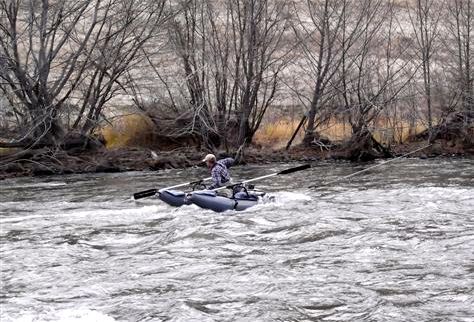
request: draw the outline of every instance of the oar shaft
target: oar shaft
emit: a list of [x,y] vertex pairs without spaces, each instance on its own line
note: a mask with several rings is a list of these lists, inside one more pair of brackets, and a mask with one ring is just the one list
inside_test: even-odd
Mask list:
[[242,183],[247,183],[256,181],[264,179],[278,175],[278,173],[274,173],[272,174],[271,174],[259,177],[246,180],[242,181]]
[[185,186],[189,185],[202,181],[207,181],[212,179],[212,177],[208,177],[203,179],[202,180],[190,182],[185,183],[172,186],[160,189],[160,191],[164,190],[168,190]]
[[228,185],[213,189],[213,191],[216,191],[240,185],[260,180],[279,175],[284,175],[288,174],[307,169],[311,167],[309,164],[305,164],[300,166],[283,170],[279,172],[270,174],[263,176],[242,181],[237,183]]

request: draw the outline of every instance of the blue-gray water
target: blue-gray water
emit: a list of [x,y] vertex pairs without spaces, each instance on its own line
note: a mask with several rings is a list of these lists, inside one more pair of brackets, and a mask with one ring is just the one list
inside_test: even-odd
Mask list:
[[[359,176],[318,189],[305,189],[309,185],[327,182],[370,166],[341,163],[320,163],[310,170],[262,181],[258,187],[273,193],[278,201],[272,204],[259,205],[244,212],[219,214],[189,206],[173,209],[156,200],[131,201],[132,192],[169,185],[208,175],[204,169],[139,173],[101,174],[38,178],[20,178],[0,182],[0,261],[1,278],[0,307],[1,321],[474,321],[474,160],[428,160],[406,159],[374,169]],[[237,167],[233,172],[233,179],[264,175],[296,164],[273,164],[268,166]]]

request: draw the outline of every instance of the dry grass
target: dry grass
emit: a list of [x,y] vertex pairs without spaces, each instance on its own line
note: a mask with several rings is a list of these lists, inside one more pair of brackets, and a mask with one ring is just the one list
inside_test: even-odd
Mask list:
[[7,148],[0,148],[0,155],[7,155],[15,151],[17,149]]
[[[279,148],[284,146],[296,129],[299,121],[294,121],[287,119],[281,119],[275,122],[263,124],[255,134],[254,139],[255,143],[263,146],[275,148]],[[299,131],[297,138],[295,139],[295,143],[301,142],[303,135],[303,131]]]
[[397,143],[404,143],[410,136],[415,135],[422,132],[428,128],[420,122],[416,123],[412,125],[406,121],[402,120],[393,120],[381,119],[374,124],[375,130],[373,133],[375,139],[380,142],[384,144]]
[[[373,134],[375,139],[384,144],[405,142],[409,136],[425,131],[426,127],[420,123],[411,126],[407,121],[397,120],[395,121],[382,119],[373,124]],[[296,129],[299,121],[286,119],[277,120],[279,121],[263,124],[255,135],[254,140],[257,144],[267,147],[275,148],[280,148],[284,147]],[[321,125],[317,130],[321,135],[335,142],[349,139],[351,135],[351,128],[349,124],[333,119],[326,124]],[[304,132],[301,128],[293,144],[302,143]]]
[[126,147],[145,146],[151,144],[153,139],[154,124],[152,122],[148,117],[138,114],[129,114],[114,118],[111,123],[103,127],[99,130],[106,142],[106,147],[109,149],[114,149]]
[[[299,120],[280,119],[278,121],[262,125],[255,135],[254,141],[259,145],[275,148],[279,148],[284,147],[298,126]],[[318,130],[321,135],[326,137],[333,141],[340,141],[349,138],[351,134],[351,130],[349,125],[345,125],[344,123],[331,120],[328,124],[321,126]],[[301,143],[304,134],[304,130],[300,129],[294,141],[294,144]]]
[[[154,125],[148,117],[138,114],[129,114],[114,118],[110,125],[106,125],[99,130],[106,142],[107,149],[114,149],[126,147],[147,146],[153,143],[153,137]],[[268,122],[262,125],[255,135],[254,142],[264,147],[276,149],[284,147],[297,127],[299,120],[294,120],[286,118],[282,118],[273,122]],[[405,142],[408,137],[423,131],[427,128],[420,123],[411,126],[408,122],[401,120],[393,120],[381,118],[372,125],[374,138],[383,144],[398,143]],[[318,132],[323,136],[335,142],[339,142],[349,139],[351,135],[351,128],[349,124],[340,121],[336,119],[331,119],[330,121],[318,127]],[[298,144],[302,141],[304,133],[302,128],[294,140],[294,144]]]
[[351,129],[350,125],[336,120],[330,120],[327,124],[321,125],[319,129],[318,130],[321,135],[325,137],[326,137],[332,141],[340,141],[345,140],[350,138],[351,134]]

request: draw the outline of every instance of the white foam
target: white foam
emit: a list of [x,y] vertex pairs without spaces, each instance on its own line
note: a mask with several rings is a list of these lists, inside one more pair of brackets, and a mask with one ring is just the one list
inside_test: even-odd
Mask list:
[[268,193],[267,196],[270,197],[274,197],[274,202],[267,199],[261,201],[255,206],[249,208],[241,212],[244,213],[249,212],[253,212],[260,209],[277,208],[292,208],[296,205],[306,201],[311,201],[312,199],[310,196],[303,193],[295,192],[289,192],[281,191],[283,192]]
[[67,221],[81,220],[91,218],[97,219],[100,218],[107,220],[112,218],[116,221],[129,220],[132,218],[146,217],[155,215],[161,213],[163,214],[165,210],[163,205],[150,205],[137,208],[117,208],[113,209],[109,208],[94,208],[91,203],[87,209],[88,210],[67,210],[62,213],[48,213],[33,215],[15,216],[11,216],[0,218],[0,225],[5,224],[13,224],[27,222],[31,222],[34,220],[38,220],[43,221],[55,217],[59,218],[60,217]]
[[148,205],[150,206],[145,206],[138,208],[133,208],[111,209],[103,209],[99,208],[95,209],[79,211],[74,211],[67,214],[68,216],[85,217],[94,216],[92,217],[103,216],[114,216],[129,215],[127,216],[134,215],[144,215],[156,213],[164,208],[157,205]]
[[4,223],[19,222],[34,219],[41,218],[45,217],[41,215],[29,215],[27,216],[10,217],[6,218],[0,218],[0,225]]
[[279,203],[283,203],[295,201],[310,201],[312,198],[308,195],[303,193],[293,192],[286,192],[282,192],[272,193],[271,195],[275,196],[276,202]]
[[68,184],[65,182],[46,182],[42,183],[34,183],[26,184],[28,183],[15,185],[11,186],[8,186],[8,189],[17,189],[22,188],[20,189],[29,188],[45,188],[52,187],[65,186]]
[[80,308],[78,309],[66,309],[55,311],[50,311],[39,314],[31,313],[26,314],[16,319],[12,319],[7,316],[5,321],[28,322],[48,321],[65,322],[112,322],[117,320],[105,314],[98,311],[85,308]]

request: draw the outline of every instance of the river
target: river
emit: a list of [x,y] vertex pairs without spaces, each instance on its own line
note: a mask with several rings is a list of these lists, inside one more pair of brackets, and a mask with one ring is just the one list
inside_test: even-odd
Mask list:
[[[192,206],[172,208],[156,200],[133,201],[130,197],[134,192],[183,182],[208,175],[203,168],[154,172],[139,172],[11,179],[0,182],[0,261],[1,276],[0,307],[1,321],[362,321],[474,321],[474,159],[403,159],[371,170],[352,178],[315,189],[306,189],[312,184],[320,185],[373,165],[329,162],[315,163],[311,169],[259,182],[256,186],[276,196],[276,202],[257,206],[242,212],[215,213]],[[258,176],[281,170],[297,164],[272,164],[234,168],[233,179]]]

